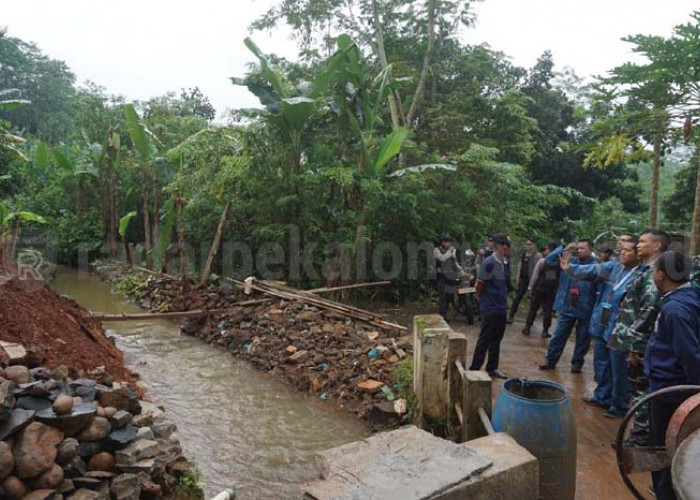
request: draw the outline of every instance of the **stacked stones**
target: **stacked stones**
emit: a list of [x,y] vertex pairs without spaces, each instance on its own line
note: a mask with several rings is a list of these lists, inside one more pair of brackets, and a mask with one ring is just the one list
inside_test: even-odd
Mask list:
[[[276,300],[268,304],[238,308],[228,314],[196,318],[184,322],[181,329],[184,334],[196,336],[209,343],[221,346],[263,370],[270,371],[299,389],[313,393],[324,399],[332,399],[337,401],[364,418],[374,405],[387,402],[387,394],[381,389],[385,386],[393,391],[395,382],[394,369],[398,362],[412,355],[412,343],[409,337],[393,338],[367,324],[349,319],[340,315],[297,303]],[[218,309],[225,296],[210,291],[198,307]]]
[[28,369],[24,366],[11,366],[0,370],[0,498],[23,500],[110,500],[156,499],[170,494],[188,467],[175,433],[175,426],[167,421],[163,411],[151,403],[139,400],[135,391],[126,384],[113,383],[109,375],[99,368],[90,374],[97,378],[68,379],[68,369],[60,367],[50,372],[43,368]]

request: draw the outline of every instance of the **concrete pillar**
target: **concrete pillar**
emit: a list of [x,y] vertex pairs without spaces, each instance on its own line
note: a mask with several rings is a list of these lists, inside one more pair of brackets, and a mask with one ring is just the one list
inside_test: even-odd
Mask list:
[[447,421],[447,374],[448,348],[451,329],[440,315],[419,315],[414,317],[414,391],[417,397],[419,422],[423,423],[423,419],[427,418],[436,421]]
[[478,412],[480,407],[484,409],[489,418],[491,417],[492,397],[492,381],[490,377],[486,372],[480,371],[467,371],[463,381],[462,407],[463,411],[462,441],[468,441],[485,436],[489,433],[484,427]]

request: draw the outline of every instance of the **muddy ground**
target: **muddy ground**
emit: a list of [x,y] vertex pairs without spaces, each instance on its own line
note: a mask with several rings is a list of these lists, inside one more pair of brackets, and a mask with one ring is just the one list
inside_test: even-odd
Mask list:
[[[604,409],[581,402],[581,398],[591,393],[595,387],[593,380],[592,349],[588,353],[582,374],[570,373],[570,362],[573,351],[573,342],[569,342],[555,371],[540,371],[537,366],[543,361],[547,346],[547,340],[540,337],[539,320],[528,338],[520,333],[524,322],[516,318],[515,324],[507,326],[506,332],[501,348],[500,368],[509,376],[552,381],[561,384],[567,388],[576,420],[578,437],[576,500],[620,500],[634,498],[622,481],[618,471],[615,453],[609,443],[615,438],[621,419],[611,420],[603,417]],[[468,339],[468,360],[470,360],[479,332],[479,325],[469,326],[461,318],[449,323],[454,330],[465,334]],[[384,310],[388,317],[403,323],[411,322],[414,314],[436,313],[436,307],[421,307],[401,311]],[[634,479],[640,490],[652,498],[646,491],[651,482],[649,474],[641,474]],[[503,381],[495,379],[493,387],[494,399],[500,390]]]
[[87,372],[102,365],[115,380],[130,380],[133,376],[128,373],[123,364],[123,355],[106,336],[100,323],[86,323],[81,319],[89,313],[74,301],[58,295],[42,282],[14,279],[1,279],[0,284],[0,340],[22,344],[26,348],[28,355],[27,364],[31,367],[42,366],[52,369],[60,365],[66,366],[74,377],[82,376],[81,372]]

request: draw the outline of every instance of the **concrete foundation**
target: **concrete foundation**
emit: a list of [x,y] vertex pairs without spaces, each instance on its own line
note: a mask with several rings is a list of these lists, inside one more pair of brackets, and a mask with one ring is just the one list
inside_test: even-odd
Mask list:
[[328,500],[537,500],[538,469],[536,459],[506,434],[495,434],[463,444],[458,444],[438,438],[413,426],[409,426],[395,431],[375,435],[367,439],[322,452],[316,456],[321,479],[303,486],[305,499]]

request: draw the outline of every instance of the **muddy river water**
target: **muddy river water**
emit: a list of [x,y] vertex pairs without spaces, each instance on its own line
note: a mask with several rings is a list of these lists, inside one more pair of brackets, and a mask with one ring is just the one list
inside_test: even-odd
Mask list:
[[[367,435],[366,425],[345,412],[334,409],[313,397],[299,392],[242,361],[234,359],[230,354],[193,338],[181,336],[177,323],[160,320],[104,324],[109,334],[115,336],[118,347],[124,351],[127,365],[139,373],[148,387],[148,393],[158,404],[162,404],[178,428],[182,445],[187,456],[195,461],[202,473],[207,498],[236,483],[237,499],[275,499],[300,498],[300,484],[315,477],[317,473],[312,459],[315,452],[362,438]],[[136,306],[111,294],[109,286],[92,276],[79,275],[77,271],[63,269],[52,285],[58,293],[72,297],[88,310],[109,313],[124,313],[142,312]]]

